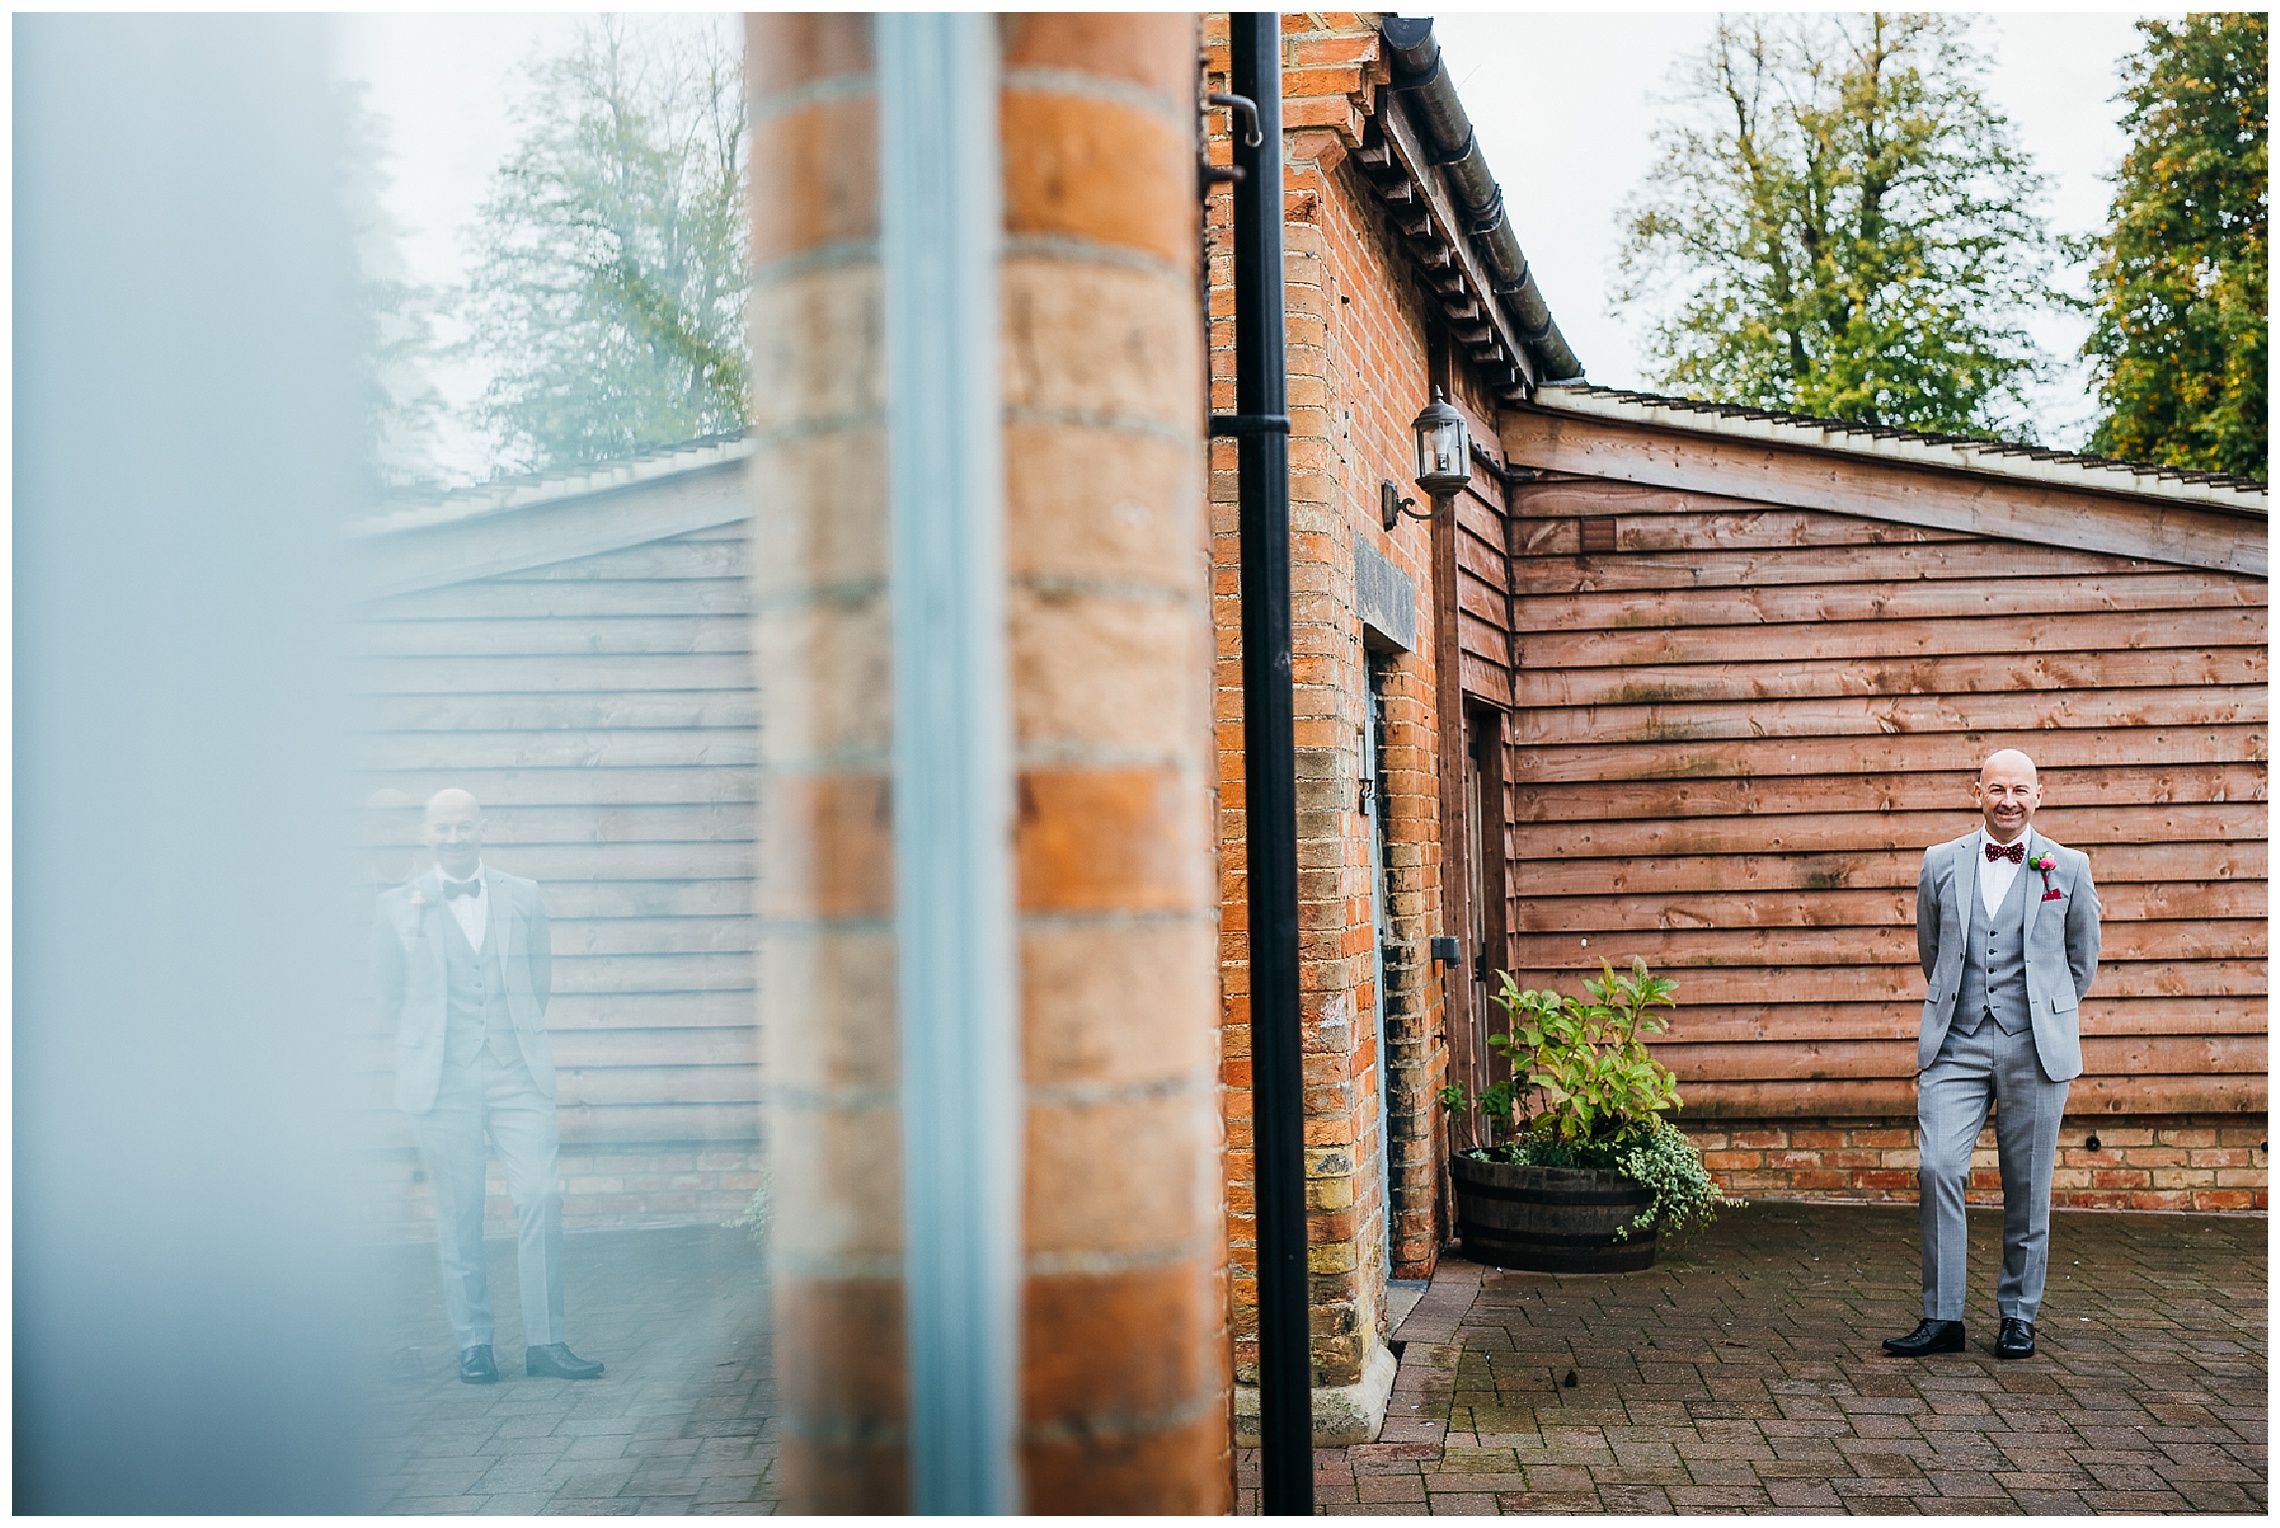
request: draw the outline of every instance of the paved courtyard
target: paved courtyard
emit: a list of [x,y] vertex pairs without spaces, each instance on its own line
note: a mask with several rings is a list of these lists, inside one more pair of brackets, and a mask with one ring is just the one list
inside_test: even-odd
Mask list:
[[[1989,1355],[1997,1216],[1974,1211],[1972,1351],[1912,1363],[1883,1357],[1876,1343],[1913,1325],[1918,1303],[1913,1210],[1766,1204],[1732,1212],[1643,1273],[1596,1278],[1498,1272],[1450,1258],[1395,1332],[1402,1356],[1392,1412],[1381,1442],[1317,1453],[1317,1499],[1326,1513],[1681,1512],[1941,1513],[2258,1512],[2266,1510],[2266,1220],[2059,1213],[2038,1358],[2000,1364]],[[770,1358],[759,1254],[738,1230],[698,1227],[570,1236],[567,1286],[573,1346],[610,1365],[602,1380],[577,1384],[524,1378],[510,1242],[491,1243],[502,1384],[460,1386],[429,1246],[377,1254],[389,1370],[377,1402],[365,1510],[392,1513],[766,1513],[775,1510]],[[1241,1508],[1256,1512],[1256,1457],[1239,1459]]]
[[457,1381],[457,1350],[443,1315],[433,1245],[388,1248],[376,1255],[387,1365],[373,1420],[372,1472],[359,1510],[386,1513],[508,1514],[751,1513],[774,1511],[771,1355],[761,1255],[740,1229],[688,1227],[572,1235],[565,1239],[569,1338],[575,1351],[608,1364],[601,1379],[576,1383],[525,1377],[512,1241],[488,1242],[501,1384],[477,1387]]
[[[1972,1350],[1913,1362],[1884,1357],[1877,1343],[1912,1327],[1920,1310],[1914,1209],[1763,1204],[1732,1212],[1641,1274],[1597,1277],[1498,1272],[1451,1259],[1396,1332],[1402,1354],[1392,1412],[1380,1443],[1316,1453],[1316,1501],[1328,1514],[1485,1514],[1537,1512],[2062,1513],[2266,1511],[2266,1220],[2061,1212],[2054,1216],[2052,1267],[2034,1360],[1998,1362],[1990,1355],[1999,1213],[1972,1211],[1972,1270],[1984,1290],[1966,1312]],[[1240,1461],[1241,1510],[1257,1511],[1255,1454]]]

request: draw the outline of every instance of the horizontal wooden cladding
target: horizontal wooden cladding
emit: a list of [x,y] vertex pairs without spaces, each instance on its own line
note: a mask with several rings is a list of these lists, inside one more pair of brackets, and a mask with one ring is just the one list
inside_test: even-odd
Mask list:
[[[707,1066],[758,1068],[758,1030],[752,1025],[705,1028],[663,1028],[623,1030],[561,1029],[550,1024],[551,1044],[558,1070]],[[368,1070],[383,1071],[394,1066],[394,1036],[376,1033],[366,1038],[361,1057]],[[750,1096],[749,1089],[734,1096]]]
[[[1789,441],[1776,442],[1515,407],[1499,417],[1501,441],[1513,463],[1615,483],[1746,497],[1751,503],[1863,517],[2122,556],[2155,558],[2260,579],[2267,569],[2264,504],[2242,502],[2239,512],[1894,460]],[[1523,487],[1515,497],[1523,513],[1532,513],[1545,489]]]
[[[1654,1043],[1819,1042],[1849,1040],[1916,1040],[1923,1009],[1920,998],[1881,1002],[1825,1001],[1763,1005],[1683,1005],[1664,1014],[1670,1026],[1666,1037]],[[2079,1029],[2085,1036],[2218,1035],[2265,1035],[2265,1001],[2254,997],[2208,997],[2184,1005],[2165,998],[2108,998],[2096,990],[2081,1003]]]
[[644,804],[524,805],[509,799],[477,797],[483,801],[487,840],[503,848],[548,845],[653,844],[719,844],[751,841],[756,833],[757,805],[752,802]]
[[[1519,933],[1599,935],[1629,929],[1863,928],[1914,924],[1916,899],[1912,886],[1860,891],[1818,890],[1787,896],[1771,894],[1740,898],[1722,894],[1614,895],[1575,897],[1527,897],[1521,901]],[[2260,878],[2254,881],[2189,882],[2165,880],[2149,884],[2099,884],[2102,922],[2196,919],[2263,919],[2267,910],[2267,888]]]
[[[1914,923],[1910,923],[1846,928],[1777,926],[1611,930],[1595,935],[1522,934],[1511,937],[1511,959],[1530,968],[1585,960],[1595,965],[1602,953],[1620,966],[1636,955],[1667,976],[1698,965],[1734,968],[1781,966],[1853,969],[1886,963],[1920,972]],[[2267,951],[2267,921],[2261,917],[2226,920],[2115,921],[2101,926],[2102,961],[2106,963],[2261,959]]]
[[[1679,983],[1676,996],[1681,1005],[1819,1005],[1832,1002],[1923,1002],[1926,981],[1913,959],[1906,962],[1794,966],[1696,966],[1667,973]],[[2102,960],[2094,991],[2099,997],[2161,999],[2264,998],[2268,974],[2266,960],[2157,960]],[[1553,967],[1520,967],[1511,973],[1521,986],[1580,994],[1582,978],[1599,974],[1601,956],[1619,968],[1645,949],[1614,935],[1578,953],[1579,959]]]
[[756,947],[756,932],[750,913],[741,910],[731,915],[706,917],[679,915],[602,918],[552,918],[550,928],[554,956],[660,956],[699,953],[752,953]]
[[588,767],[470,770],[397,771],[368,781],[374,789],[384,784],[404,791],[418,802],[447,787],[468,790],[481,801],[508,801],[524,807],[751,803],[758,799],[758,775],[750,767],[696,766],[622,769]]
[[373,658],[459,658],[503,656],[571,657],[654,654],[741,654],[750,652],[750,619],[742,611],[720,615],[654,614],[644,615],[586,615],[575,618],[386,619],[365,621],[355,630],[356,649]]
[[[1511,853],[1521,861],[1605,857],[1736,854],[1800,854],[1917,849],[1950,840],[1979,826],[1963,813],[1893,811],[1627,821],[1523,822],[1510,829]],[[2051,807],[2036,815],[2035,828],[2063,845],[2084,849],[2118,843],[2189,844],[2262,840],[2267,813],[2263,802],[2201,804],[2152,803],[2138,809],[2119,806]],[[2199,872],[2182,858],[2173,869],[2180,875]]]
[[497,575],[497,581],[534,583],[638,581],[663,584],[692,581],[708,583],[720,579],[744,580],[750,578],[750,544],[741,536],[692,535],[659,541]]
[[[1685,1083],[1759,1080],[1776,1071],[1787,1080],[1914,1078],[1917,1074],[1917,1042],[1912,1035],[1904,1040],[1845,1040],[1723,1044],[1657,1043],[1653,1052]],[[2265,1073],[2267,1046],[2264,1034],[2243,1035],[2085,1036],[2082,1040],[2084,1074],[2113,1076]]]
[[2264,647],[2268,638],[2268,610],[2261,604],[2204,609],[1980,616],[1943,619],[1812,622],[1786,627],[1702,625],[1529,633],[1517,641],[1523,667],[1545,671],[1745,662],[1773,651],[1796,663],[1846,659],[1893,663],[1924,657],[2156,652],[2180,648]]
[[1639,664],[1618,668],[1523,671],[1513,701],[1520,707],[1622,706],[1649,703],[1725,703],[1849,696],[1977,696],[1991,693],[2261,685],[2269,680],[2268,652],[2262,645],[2116,652],[1953,654],[1878,661],[1864,658],[1810,659],[1784,652],[1761,660],[1687,664]]
[[[1514,815],[1521,822],[1746,816],[1946,811],[1968,822],[1976,760],[1938,771],[1872,771],[1859,774],[1591,782],[1515,792]],[[2062,801],[2071,807],[2261,802],[2267,799],[2269,771],[2257,762],[2112,766],[2042,771],[2046,812]]]
[[1805,586],[1885,585],[2025,578],[2113,578],[2175,571],[2159,563],[2053,548],[1972,539],[1921,545],[1874,542],[1741,551],[1715,546],[1627,554],[1516,559],[1513,590],[1524,597],[1594,592],[1739,589],[1776,585]]
[[701,766],[758,766],[757,725],[726,725],[717,727],[593,727],[564,730],[481,731],[444,729],[370,734],[358,739],[357,750],[369,771],[400,771],[423,774],[460,769],[473,771],[533,768]]
[[486,843],[485,860],[501,869],[540,881],[550,894],[553,884],[574,881],[603,882],[675,880],[735,880],[749,883],[755,872],[755,851],[751,842],[653,844],[640,842],[603,842],[587,844],[515,844],[502,835]]
[[679,691],[750,691],[754,677],[753,659],[744,653],[654,654],[633,655],[465,656],[375,660],[364,663],[356,679],[358,693],[367,696],[416,696],[573,695],[598,692]]
[[[1969,541],[1966,533],[1809,512],[1752,507],[1744,501],[1703,499],[1638,490],[1644,499],[1601,495],[1575,500],[1564,515],[1559,500],[1543,497],[1569,484],[1540,486],[1527,500],[1526,512],[1512,521],[1512,550],[1515,555],[1547,558],[1584,556],[1587,523],[1597,552],[1671,552],[1712,545],[1728,551],[1827,546],[1884,545],[1923,545]],[[1646,499],[1691,506],[1658,510],[1643,507]]]
[[1513,599],[1515,630],[1522,633],[1859,622],[1888,620],[1911,621],[2235,607],[2263,609],[2266,603],[2262,583],[2176,570],[2096,576],[2018,577],[1966,581],[1764,585],[1721,589],[1682,588],[1522,595]]
[[2265,724],[2269,715],[2266,689],[2260,685],[1948,695],[1874,695],[1793,699],[1777,705],[1718,703],[1577,706],[1517,711],[1513,719],[1513,741],[1525,746],[1823,737],[1880,737],[1895,734],[2119,728],[2175,729]]
[[[418,800],[448,785],[473,791],[486,808],[488,864],[538,880],[551,918],[554,993],[547,1019],[559,1070],[558,1114],[566,1143],[752,1141],[759,1125],[757,920],[753,916],[759,803],[758,724],[747,579],[750,550],[737,526],[378,600],[361,611],[355,669],[362,787],[395,787]],[[360,1053],[370,1081],[383,1081],[394,1065],[393,1036],[378,1015]]]
[[1511,750],[1506,768],[1516,787],[1535,788],[1581,782],[1668,780],[1725,780],[1918,772],[1948,773],[1971,768],[1998,748],[2027,750],[2048,782],[2056,771],[2108,766],[2267,763],[2268,727],[2262,722],[2236,726],[2152,729],[2047,731],[1974,729],[1961,735],[1896,734],[1878,740],[1871,755],[1850,738],[1717,739],[1625,744],[1579,743]]
[[[424,694],[368,697],[361,703],[355,718],[365,730],[383,734],[414,735],[426,733],[478,736],[501,733],[624,732],[714,730],[754,733],[758,724],[758,705],[749,688],[736,692],[674,691],[662,687],[611,693],[513,693],[473,695]],[[534,759],[526,767],[549,767],[544,760]]]
[[716,617],[750,615],[750,581],[738,576],[664,581],[591,578],[494,579],[393,597],[377,618],[393,622],[436,620],[462,623],[471,621],[545,618],[579,621],[649,616]]
[[[1528,898],[1585,896],[1669,896],[1710,893],[1734,899],[1891,888],[1912,892],[1920,875],[1923,850],[1908,845],[1897,849],[1661,856],[1619,859],[1561,858],[1514,863],[1511,873],[1514,894]],[[2232,879],[2262,883],[2266,877],[2268,855],[2263,838],[2195,845],[2182,874],[2176,850],[2169,844],[2102,846],[2092,862],[2100,893],[2125,884],[2153,884],[2175,879],[2191,884]],[[1973,826],[1965,820],[1941,842]],[[1747,927],[1746,917],[1723,921]]]
[[[1844,1116],[1867,1117],[1913,1117],[1916,1105],[1915,1079],[1910,1077],[1881,1079],[1768,1080],[1697,1083],[1687,1088],[1683,1119],[1747,1119]],[[2069,1119],[2102,1114],[2191,1113],[2210,1114],[2264,1114],[2268,1084],[2263,1074],[2197,1075],[2082,1076],[2071,1082],[2067,1106]]]

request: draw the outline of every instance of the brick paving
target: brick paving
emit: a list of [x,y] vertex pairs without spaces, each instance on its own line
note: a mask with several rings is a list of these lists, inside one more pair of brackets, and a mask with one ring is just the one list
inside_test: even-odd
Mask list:
[[511,1240],[488,1241],[502,1383],[481,1388],[458,1383],[456,1347],[444,1318],[432,1245],[392,1247],[374,1253],[388,1365],[373,1410],[371,1467],[357,1510],[375,1513],[510,1514],[773,1513],[775,1445],[766,1287],[760,1253],[739,1229],[702,1227],[576,1234],[565,1238],[569,1333],[573,1350],[608,1364],[603,1378],[576,1383],[526,1378]]
[[[2263,1218],[2061,1213],[2054,1216],[2052,1267],[2034,1360],[1998,1363],[1990,1353],[2000,1212],[1970,1213],[1975,1297],[1966,1314],[1971,1350],[1914,1362],[1885,1357],[1877,1343],[1912,1328],[1920,1309],[1913,1208],[1761,1204],[1730,1212],[1643,1273],[1598,1277],[1501,1272],[1449,1259],[1399,1329],[1400,1377],[1380,1442],[1316,1452],[1316,1502],[1325,1514],[1670,1513],[1967,1513],[2266,1512],[2266,1222]],[[1258,1511],[1256,1453],[1239,1457],[1239,1510]]]

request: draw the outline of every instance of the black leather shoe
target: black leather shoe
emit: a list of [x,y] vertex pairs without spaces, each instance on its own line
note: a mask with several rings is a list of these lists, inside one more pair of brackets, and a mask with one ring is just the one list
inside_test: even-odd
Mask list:
[[493,1384],[498,1382],[499,1376],[494,1360],[491,1345],[485,1344],[468,1347],[460,1352],[459,1379],[466,1384]]
[[1913,1358],[1935,1353],[1964,1351],[1965,1345],[1965,1327],[1962,1321],[1939,1321],[1926,1318],[1908,1336],[1883,1340],[1882,1346],[1887,1352],[1897,1356]]
[[2028,1358],[2036,1353],[2034,1324],[2017,1318],[2006,1318],[2001,1319],[1998,1337],[1993,1352],[1998,1359],[2011,1360]]
[[563,1342],[531,1347],[526,1350],[526,1373],[531,1376],[576,1380],[594,1379],[602,1375],[605,1367],[602,1362],[579,1358]]

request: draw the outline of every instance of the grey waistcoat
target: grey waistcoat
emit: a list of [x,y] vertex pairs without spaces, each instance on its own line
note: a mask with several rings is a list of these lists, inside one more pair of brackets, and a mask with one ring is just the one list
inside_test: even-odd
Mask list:
[[1955,1028],[1968,1037],[1990,1016],[2006,1034],[2017,1035],[2030,1027],[2031,1013],[2025,977],[2024,919],[2029,883],[2040,892],[2040,878],[2030,867],[2022,866],[1991,920],[1987,914],[1977,880],[1978,864],[1973,863],[1970,883],[1963,888],[1968,924],[1954,1022]]
[[494,904],[482,953],[478,955],[447,908],[442,918],[447,984],[447,1020],[445,1060],[454,1067],[471,1066],[486,1045],[499,1065],[513,1065],[520,1057],[507,1002],[505,977],[500,962],[497,922],[504,910]]

